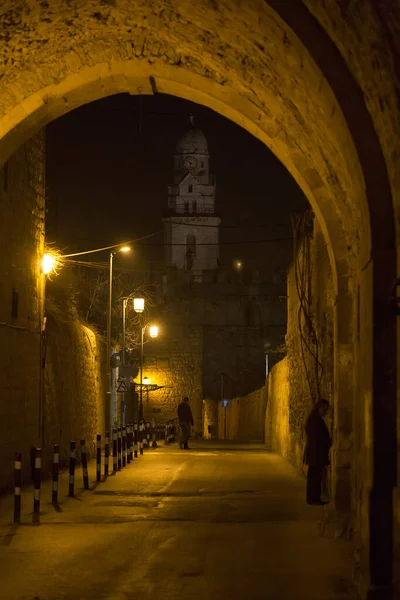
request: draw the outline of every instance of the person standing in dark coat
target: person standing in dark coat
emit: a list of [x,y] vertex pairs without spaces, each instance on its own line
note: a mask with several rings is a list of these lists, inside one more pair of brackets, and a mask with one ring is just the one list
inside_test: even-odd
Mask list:
[[332,442],[328,429],[323,417],[328,413],[329,407],[329,402],[324,399],[320,399],[314,406],[307,420],[305,428],[307,440],[304,456],[304,463],[308,465],[307,482],[307,493],[306,498],[308,504],[317,505],[327,504],[321,499],[322,479],[324,469],[330,464],[329,457],[329,452]]
[[179,405],[177,410],[178,418],[181,429],[181,437],[179,443],[181,449],[189,449],[188,444],[188,440],[190,436],[190,429],[194,424],[194,422],[190,406],[189,405],[189,398],[185,397]]

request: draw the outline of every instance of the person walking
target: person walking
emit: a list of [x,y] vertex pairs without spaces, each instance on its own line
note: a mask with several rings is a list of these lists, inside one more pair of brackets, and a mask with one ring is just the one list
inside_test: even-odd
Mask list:
[[181,449],[189,449],[188,442],[190,435],[191,428],[194,424],[194,422],[190,406],[189,405],[189,397],[184,397],[182,402],[179,405],[177,411],[178,418],[181,430],[181,435],[179,443]]
[[328,413],[329,407],[329,402],[324,399],[320,399],[313,407],[307,420],[305,428],[307,439],[303,462],[308,465],[306,499],[308,504],[317,505],[328,504],[321,498],[323,472],[330,463],[329,458],[329,452],[332,442],[328,429],[323,417]]

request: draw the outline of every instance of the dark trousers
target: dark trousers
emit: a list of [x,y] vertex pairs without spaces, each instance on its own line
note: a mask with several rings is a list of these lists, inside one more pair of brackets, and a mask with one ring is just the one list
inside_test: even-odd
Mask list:
[[186,447],[188,446],[188,440],[190,436],[190,424],[185,422],[181,422],[180,425],[181,429],[180,444],[183,444],[185,448]]
[[308,466],[307,481],[307,488],[306,497],[307,503],[311,504],[319,502],[321,498],[322,484],[322,476],[324,467],[318,466]]

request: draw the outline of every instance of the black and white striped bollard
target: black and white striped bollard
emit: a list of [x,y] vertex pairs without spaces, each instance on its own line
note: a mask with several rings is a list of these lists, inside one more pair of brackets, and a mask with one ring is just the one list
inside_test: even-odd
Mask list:
[[21,499],[22,477],[22,453],[16,453],[14,460],[14,523],[20,523],[21,517]]
[[76,442],[74,441],[70,441],[70,448],[69,471],[69,495],[70,497],[74,497],[75,474],[75,470],[76,458],[75,459]]
[[115,429],[113,429],[113,441],[112,439],[113,447],[113,473],[115,474],[117,471],[117,459],[118,461],[117,454],[117,430]]
[[122,467],[126,467],[127,456],[126,453],[127,443],[126,426],[122,427]]
[[97,482],[101,481],[101,435],[97,433],[96,442],[96,480]]
[[36,447],[35,463],[34,470],[34,493],[33,516],[33,522],[38,523],[40,519],[40,498],[41,476],[41,464],[42,466],[41,449]]
[[144,424],[142,420],[139,425],[139,441],[140,455],[143,455],[144,451]]
[[87,452],[86,447],[85,440],[81,440],[80,442],[81,446],[81,453],[82,469],[83,479],[84,489],[89,489],[89,479],[88,475],[87,456]]
[[122,467],[122,434],[121,427],[118,427],[117,443],[118,459],[118,471],[120,471]]
[[134,425],[132,421],[130,428],[131,432],[131,461],[133,461],[134,455]]
[[129,423],[127,426],[127,463],[129,464],[131,461],[131,452],[132,448],[131,443],[131,426]]
[[109,443],[109,433],[110,432],[106,431],[105,438],[105,448],[104,467],[104,476],[107,477],[109,473],[109,452],[110,448]]
[[138,423],[136,420],[134,423],[134,430],[133,432],[134,438],[133,442],[134,446],[134,457],[137,458],[138,458]]
[[58,445],[54,445],[53,450],[53,458],[52,481],[52,504],[58,504],[58,489],[59,467],[60,453]]

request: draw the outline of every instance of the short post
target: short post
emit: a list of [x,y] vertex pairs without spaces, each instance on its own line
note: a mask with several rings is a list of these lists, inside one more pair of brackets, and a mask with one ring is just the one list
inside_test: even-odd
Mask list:
[[87,466],[87,452],[85,443],[85,439],[80,441],[81,449],[81,455],[82,467],[83,479],[84,489],[89,489],[88,467]]
[[70,441],[70,449],[69,472],[69,495],[70,497],[74,497],[74,493],[75,473],[75,463],[76,461],[75,456],[76,442],[74,441]]
[[115,429],[113,429],[113,473],[114,475],[117,471],[117,430]]
[[14,523],[20,523],[21,517],[21,499],[22,477],[22,453],[16,453],[14,460]]
[[58,504],[58,487],[59,469],[60,453],[58,445],[54,445],[53,450],[53,458],[52,481],[52,504]]
[[36,448],[35,464],[34,469],[34,494],[33,517],[33,522],[38,523],[40,519],[40,498],[41,476],[41,464],[42,466],[41,450],[40,448]]
[[150,432],[150,423],[148,422],[146,422],[146,438],[147,448],[150,448],[150,437],[151,439]]
[[118,471],[120,471],[122,467],[122,434],[121,427],[118,427],[117,443],[118,459]]
[[104,468],[104,476],[107,477],[109,473],[109,452],[110,448],[109,441],[109,433],[110,432],[106,431],[105,438],[105,449]]
[[137,458],[138,458],[138,423],[136,420],[134,423],[134,442],[133,440],[134,446],[134,457]]
[[126,428],[125,425],[122,429],[122,467],[126,467],[127,461],[127,435]]
[[169,434],[168,423],[166,423],[164,429],[164,435],[165,445],[168,445],[169,441],[169,437],[168,436]]
[[156,421],[152,420],[151,425],[152,447],[153,449],[157,448],[156,433],[156,427],[155,422]]
[[144,439],[144,424],[142,420],[139,425],[139,439],[140,455],[143,455],[144,449],[143,451]]
[[132,452],[131,435],[131,424],[128,424],[127,429],[127,463],[130,464],[132,456]]
[[96,442],[96,480],[97,482],[101,481],[101,435],[97,433]]
[[130,426],[130,461],[133,461],[133,423],[131,423]]

